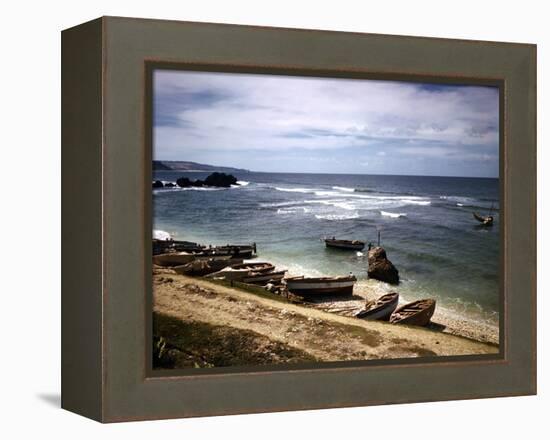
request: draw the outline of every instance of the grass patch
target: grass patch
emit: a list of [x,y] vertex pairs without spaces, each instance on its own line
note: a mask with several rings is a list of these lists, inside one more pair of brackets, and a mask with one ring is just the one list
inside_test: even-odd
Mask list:
[[154,345],[153,350],[153,367],[161,369],[172,368],[204,368],[230,366],[261,365],[283,363],[316,362],[316,358],[304,351],[290,346],[281,342],[271,340],[267,337],[252,331],[194,321],[186,321],[163,314],[155,312],[153,316]]

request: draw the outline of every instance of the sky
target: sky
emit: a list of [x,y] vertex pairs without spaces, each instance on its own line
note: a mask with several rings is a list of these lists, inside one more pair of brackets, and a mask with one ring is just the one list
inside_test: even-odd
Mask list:
[[499,99],[497,87],[463,86],[390,81],[324,78],[272,75],[155,70],[153,82],[153,156],[155,160],[182,160],[268,172],[418,175],[485,177],[499,177]]

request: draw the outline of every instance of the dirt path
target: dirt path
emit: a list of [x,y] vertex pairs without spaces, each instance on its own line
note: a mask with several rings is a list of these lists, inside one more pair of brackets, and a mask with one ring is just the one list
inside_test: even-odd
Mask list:
[[369,322],[337,315],[318,310],[263,297],[244,291],[219,285],[202,279],[164,273],[157,273],[154,278],[155,311],[185,321],[194,321],[254,332],[307,353],[323,361],[371,359],[494,353],[499,352],[497,347],[455,336],[418,328],[393,325],[379,322]]

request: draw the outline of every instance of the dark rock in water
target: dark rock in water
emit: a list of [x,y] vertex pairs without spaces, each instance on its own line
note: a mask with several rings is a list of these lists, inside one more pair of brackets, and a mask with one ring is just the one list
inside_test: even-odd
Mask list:
[[398,271],[395,267],[387,258],[385,250],[381,247],[375,247],[368,252],[368,277],[392,284],[399,284],[399,279]]
[[167,182],[164,186],[164,187],[169,188],[175,187],[176,186],[175,184],[171,182]]
[[176,184],[180,187],[184,188],[191,187],[193,186],[193,182],[188,178],[186,177],[182,177],[178,179],[177,178]]
[[153,181],[152,187],[155,188],[163,188],[164,186],[163,182],[158,180],[157,179],[154,183]]
[[182,177],[177,180],[176,183],[179,187],[185,188],[192,187],[204,187],[202,186],[221,187],[228,188],[232,185],[237,184],[237,179],[233,175],[229,175],[224,173],[214,172],[208,176],[205,180],[198,180],[192,181],[186,177]]
[[232,185],[237,184],[237,179],[232,175],[227,174],[223,173],[214,172],[205,179],[205,185],[209,186],[220,187],[229,187]]

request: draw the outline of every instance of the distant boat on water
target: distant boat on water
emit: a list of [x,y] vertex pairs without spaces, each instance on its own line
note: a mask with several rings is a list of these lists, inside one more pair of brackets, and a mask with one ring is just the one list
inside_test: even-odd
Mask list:
[[473,212],[473,217],[477,220],[484,226],[492,226],[493,224],[494,219],[492,215],[484,216],[480,215],[475,212]]
[[365,246],[365,242],[357,240],[352,240],[338,239],[334,238],[325,238],[324,240],[326,247],[342,249],[359,251],[363,250]]

